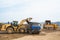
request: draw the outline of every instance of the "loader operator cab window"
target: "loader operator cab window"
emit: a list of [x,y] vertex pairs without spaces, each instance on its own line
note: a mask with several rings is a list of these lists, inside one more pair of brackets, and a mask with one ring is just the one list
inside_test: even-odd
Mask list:
[[15,26],[18,26],[18,21],[13,21],[13,25]]
[[46,20],[45,23],[47,24],[51,24],[51,21],[50,20]]

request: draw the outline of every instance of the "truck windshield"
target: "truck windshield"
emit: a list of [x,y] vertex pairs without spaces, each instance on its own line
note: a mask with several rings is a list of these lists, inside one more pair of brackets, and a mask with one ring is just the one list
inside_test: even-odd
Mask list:
[[33,22],[29,22],[30,25],[35,26],[40,26],[40,23]]
[[34,24],[31,26],[40,26],[40,24]]

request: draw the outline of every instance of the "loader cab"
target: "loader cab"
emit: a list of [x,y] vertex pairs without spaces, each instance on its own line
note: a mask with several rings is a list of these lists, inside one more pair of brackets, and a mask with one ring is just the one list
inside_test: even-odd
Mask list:
[[13,21],[12,24],[14,26],[18,26],[18,21]]
[[46,20],[45,23],[46,24],[51,24],[51,21],[50,20]]

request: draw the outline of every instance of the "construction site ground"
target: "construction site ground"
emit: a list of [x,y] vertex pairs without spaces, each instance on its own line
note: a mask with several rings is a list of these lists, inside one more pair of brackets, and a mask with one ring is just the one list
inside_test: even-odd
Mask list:
[[49,30],[41,30],[40,34],[24,34],[16,33],[12,34],[0,33],[0,40],[60,40],[60,29],[58,30],[53,30],[55,31]]

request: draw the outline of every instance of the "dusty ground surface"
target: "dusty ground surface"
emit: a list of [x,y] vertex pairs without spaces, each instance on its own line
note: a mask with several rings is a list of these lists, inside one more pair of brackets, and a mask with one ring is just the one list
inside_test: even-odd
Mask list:
[[54,31],[53,31],[41,30],[43,31],[39,34],[31,34],[33,35],[27,34],[17,34],[19,33],[15,34],[0,34],[0,40],[60,40],[60,30]]

